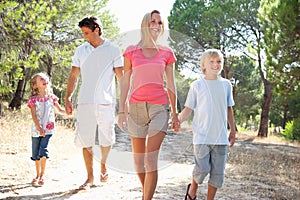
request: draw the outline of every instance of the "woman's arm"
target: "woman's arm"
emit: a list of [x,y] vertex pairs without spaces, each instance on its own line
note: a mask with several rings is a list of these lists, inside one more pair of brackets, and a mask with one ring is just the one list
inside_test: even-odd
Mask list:
[[166,73],[166,83],[167,91],[171,107],[172,111],[171,113],[172,119],[172,127],[176,133],[179,129],[180,125],[178,118],[177,109],[177,95],[175,82],[174,75],[174,63],[173,63],[166,65],[165,75]]
[[130,61],[125,56],[124,58],[124,75],[120,78],[119,83],[120,93],[119,108],[118,125],[121,130],[124,131],[124,126],[127,127],[127,119],[126,121],[127,115],[129,113],[126,113],[128,109],[127,108],[126,103],[129,90],[130,86],[130,79],[132,72],[132,65]]

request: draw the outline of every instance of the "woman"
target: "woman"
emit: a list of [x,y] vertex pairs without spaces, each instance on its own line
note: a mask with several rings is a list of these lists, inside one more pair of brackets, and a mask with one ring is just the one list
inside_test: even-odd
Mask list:
[[[177,100],[175,83],[174,78],[174,64],[176,60],[174,53],[170,48],[159,45],[157,41],[159,37],[164,32],[164,25],[161,19],[160,12],[154,9],[151,13],[147,13],[144,17],[141,24],[141,39],[137,45],[131,45],[127,47],[124,53],[124,75],[120,83],[120,100],[118,120],[118,125],[123,132],[128,125],[128,133],[131,138],[132,149],[134,157],[135,168],[142,185],[143,197],[144,200],[152,199],[157,184],[158,172],[157,170],[159,150],[167,131],[169,118],[169,104],[171,108],[171,118],[172,116],[171,127],[177,132],[179,127],[179,122],[176,110],[176,104]],[[126,101],[130,86],[129,107],[128,124],[127,123]],[[164,74],[166,81],[166,91],[164,87]]]

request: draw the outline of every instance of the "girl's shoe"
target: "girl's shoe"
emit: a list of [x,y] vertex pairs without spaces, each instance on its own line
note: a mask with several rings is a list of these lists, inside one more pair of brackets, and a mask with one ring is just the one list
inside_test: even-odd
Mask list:
[[38,185],[43,186],[45,181],[42,177],[40,180],[39,178]]
[[31,182],[32,185],[36,186],[38,183],[38,179],[36,178],[34,178]]

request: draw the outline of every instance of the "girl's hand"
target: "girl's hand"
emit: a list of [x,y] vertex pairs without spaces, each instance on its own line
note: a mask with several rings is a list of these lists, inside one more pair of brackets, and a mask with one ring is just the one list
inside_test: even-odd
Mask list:
[[39,127],[38,130],[40,134],[40,136],[45,137],[46,133],[46,131],[41,128],[43,127]]

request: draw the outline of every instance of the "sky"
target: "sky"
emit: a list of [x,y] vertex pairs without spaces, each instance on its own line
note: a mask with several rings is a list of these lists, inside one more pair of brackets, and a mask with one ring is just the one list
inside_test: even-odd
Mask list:
[[167,19],[175,1],[176,0],[109,0],[108,3],[108,8],[110,9],[111,13],[115,15],[117,17],[118,21],[118,25],[121,33],[133,30],[139,29],[142,19],[147,12],[150,12],[155,9],[159,11],[160,11],[162,18],[165,22],[165,25],[167,25]]

